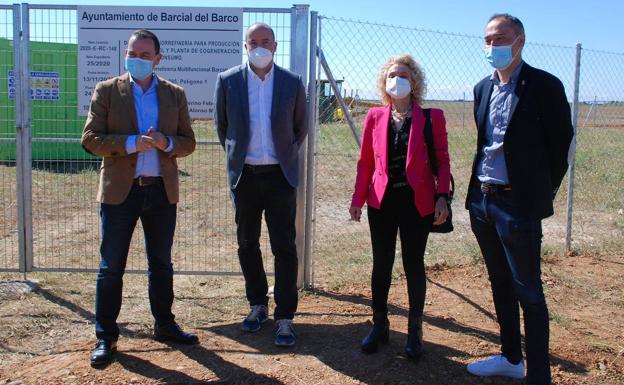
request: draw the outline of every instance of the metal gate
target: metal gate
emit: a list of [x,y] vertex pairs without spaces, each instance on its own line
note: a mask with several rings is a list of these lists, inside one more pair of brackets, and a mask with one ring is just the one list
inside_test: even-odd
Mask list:
[[[95,201],[100,161],[83,152],[79,144],[84,118],[77,116],[77,80],[75,76],[77,65],[77,6],[20,4],[11,6],[0,6],[0,40],[8,43],[0,46],[2,57],[12,56],[13,47],[18,54],[10,61],[0,61],[0,93],[8,90],[1,81],[14,80],[15,96],[8,105],[0,105],[1,136],[0,155],[5,157],[0,166],[0,198],[3,204],[4,218],[0,225],[0,270],[31,271],[98,271],[100,227],[98,215],[99,205]],[[179,159],[180,177],[180,199],[173,257],[176,273],[193,274],[240,274],[233,216],[225,175],[224,157],[211,120],[194,120],[193,125],[197,139],[197,149],[191,156]],[[308,5],[289,8],[243,8],[243,33],[250,24],[260,21],[273,26],[279,44],[275,59],[277,64],[300,74],[307,80]],[[57,101],[30,100],[30,73],[55,73],[62,85]],[[133,237],[127,267],[128,273],[146,270],[142,231],[139,223]],[[305,183],[298,190],[297,244],[300,257],[300,286],[303,278]],[[266,234],[263,230],[262,241],[267,273],[273,271]],[[13,79],[6,75],[14,67]],[[301,173],[305,172],[302,160]]]

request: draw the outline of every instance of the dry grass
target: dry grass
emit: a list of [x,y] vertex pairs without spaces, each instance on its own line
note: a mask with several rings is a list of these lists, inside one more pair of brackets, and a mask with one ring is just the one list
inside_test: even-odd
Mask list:
[[[355,166],[359,153],[347,124],[333,123],[321,125],[317,163],[316,217],[314,245],[315,277],[318,284],[337,287],[368,275],[370,271],[370,245],[366,218],[360,223],[349,222],[347,211],[354,182]],[[94,200],[97,183],[97,170],[93,167],[67,167],[66,163],[35,162],[33,173],[33,210],[35,267],[40,268],[63,268],[96,269],[98,262],[99,225],[98,206]],[[624,169],[616,165],[624,163],[624,129],[615,127],[624,115],[624,106],[597,106],[589,116],[587,125],[607,119],[610,127],[579,127],[573,231],[574,249],[584,252],[612,253],[624,250],[624,193],[621,188],[624,184]],[[178,210],[179,217],[174,254],[177,271],[238,272],[234,222],[225,180],[223,152],[218,145],[203,145],[191,156],[180,160],[182,198]],[[469,103],[460,102],[434,103],[430,106],[443,108],[447,117],[452,166],[458,186],[454,206],[456,231],[449,235],[431,235],[427,251],[428,263],[458,264],[480,260],[478,249],[470,231],[463,203],[475,139]],[[0,201],[5,213],[0,219],[0,268],[17,268],[17,211],[15,201],[15,166],[0,164]],[[565,180],[556,202],[556,214],[544,222],[544,249],[546,254],[561,253],[565,236],[565,202],[567,186]],[[141,269],[145,267],[140,229],[133,240],[128,269]],[[216,141],[211,122],[197,122],[195,126],[198,139]],[[580,117],[587,115],[589,106],[582,106]],[[270,254],[264,237],[264,255]],[[267,257],[267,270],[271,271],[271,259]],[[355,117],[360,127],[363,115]]]

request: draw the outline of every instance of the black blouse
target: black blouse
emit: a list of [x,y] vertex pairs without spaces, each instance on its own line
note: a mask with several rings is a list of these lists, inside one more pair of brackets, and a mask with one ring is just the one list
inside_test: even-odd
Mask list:
[[394,120],[390,118],[388,134],[388,159],[389,183],[394,189],[407,186],[408,184],[405,171],[406,167],[408,143],[412,117],[406,117],[401,126],[397,128]]

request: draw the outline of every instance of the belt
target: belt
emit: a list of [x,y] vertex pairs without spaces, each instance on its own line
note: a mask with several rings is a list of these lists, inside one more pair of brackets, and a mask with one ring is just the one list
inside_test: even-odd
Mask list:
[[244,164],[243,170],[250,173],[256,174],[260,174],[274,172],[281,171],[281,168],[279,164],[260,165],[256,165]]
[[479,182],[480,186],[480,190],[485,194],[491,194],[497,192],[507,191],[511,191],[511,185],[507,184],[504,185],[500,184],[494,184],[482,182]]
[[158,176],[142,176],[135,178],[133,181],[133,185],[136,186],[141,186],[141,187],[153,185],[162,185],[163,181],[162,177]]

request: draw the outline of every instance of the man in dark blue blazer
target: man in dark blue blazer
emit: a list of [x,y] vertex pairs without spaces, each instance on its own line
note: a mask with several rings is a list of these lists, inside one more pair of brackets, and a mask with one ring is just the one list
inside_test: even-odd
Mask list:
[[242,329],[249,332],[257,332],[268,318],[268,286],[260,249],[259,241],[263,210],[265,216],[272,252],[275,258],[275,278],[274,295],[276,306],[274,313],[276,324],[275,345],[280,346],[293,346],[297,340],[292,321],[297,308],[298,296],[296,283],[298,268],[298,261],[295,240],[296,190],[299,180],[299,151],[308,129],[305,90],[300,76],[279,67],[272,62],[277,45],[272,28],[264,23],[255,23],[247,29],[245,46],[249,60],[247,64],[234,67],[218,75],[215,96],[215,126],[226,155],[228,181],[235,208],[239,260],[245,280],[246,295],[251,307],[250,314],[242,321]]
[[541,220],[553,214],[553,200],[568,167],[568,152],[573,133],[569,106],[562,83],[553,75],[530,66],[522,60],[522,50],[525,40],[524,28],[519,19],[507,14],[498,14],[491,17],[485,29],[485,57],[495,69],[494,73],[479,82],[474,89],[474,114],[478,132],[477,145],[465,207],[470,211],[471,226],[480,247],[488,272],[501,335],[502,354],[469,364],[468,371],[479,376],[505,376],[515,378],[525,378],[525,372],[521,342],[519,304],[523,309],[526,347],[527,385],[551,385],[551,378],[548,349],[549,339],[549,317],[542,286],[540,264],[542,231]]

